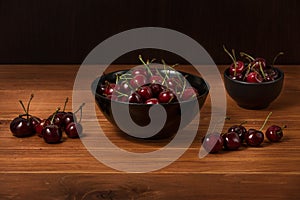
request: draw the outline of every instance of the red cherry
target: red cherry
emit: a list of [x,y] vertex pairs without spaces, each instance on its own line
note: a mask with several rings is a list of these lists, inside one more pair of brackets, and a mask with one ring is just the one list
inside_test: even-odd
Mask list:
[[283,136],[283,129],[287,127],[285,125],[282,129],[281,127],[276,125],[273,125],[271,126],[266,130],[265,134],[269,141],[274,142],[279,142]]
[[78,138],[82,133],[82,129],[83,131],[82,125],[80,123],[72,122],[70,123],[69,123],[65,129],[65,131],[68,137],[71,138]]
[[264,134],[259,130],[253,129],[249,129],[246,135],[245,140],[247,144],[247,145],[255,147],[260,146],[260,145],[264,140]]
[[41,137],[42,137],[42,132],[44,127],[50,124],[50,120],[46,119],[44,119],[40,121],[40,123],[35,126],[35,130],[38,136]]
[[131,70],[131,74],[134,76],[138,75],[142,75],[147,76],[147,70],[144,68],[139,67],[135,68]]
[[166,89],[166,87],[160,84],[155,83],[151,83],[153,84],[149,84],[151,85],[149,86],[151,89],[153,97],[158,97],[159,94],[165,89]]
[[203,147],[207,152],[212,153],[216,153],[222,150],[223,149],[223,145],[224,141],[222,136],[220,134],[216,133],[211,133],[207,135],[202,139],[202,143]]
[[136,92],[135,92],[131,94],[128,99],[129,103],[142,103],[143,101],[142,102],[142,97]]
[[59,143],[62,141],[62,132],[60,127],[54,124],[50,124],[50,125],[45,126],[42,132],[43,137],[45,142],[50,144]]
[[241,145],[241,141],[238,134],[235,132],[227,132],[229,133],[225,133],[223,136],[224,141],[224,145],[225,149],[232,150],[237,150]]
[[182,93],[180,99],[183,101],[192,100],[190,99],[196,98],[197,94],[197,90],[195,88],[189,87],[191,88],[186,88]]
[[153,84],[153,83],[162,84],[163,80],[164,79],[160,76],[158,75],[154,75],[149,78],[149,82]]
[[250,72],[246,77],[246,81],[250,83],[259,83],[263,81],[263,79],[260,74],[259,74],[256,72]]
[[230,67],[229,68],[229,72],[231,76],[237,76],[238,74],[242,74],[242,73],[245,68],[244,63],[241,61],[237,61],[233,63],[232,63]]
[[106,87],[105,92],[104,90],[104,95],[109,96],[111,96],[113,94],[115,86],[117,85],[113,83],[109,83]]
[[147,79],[145,75],[139,74],[137,75],[135,75],[130,81],[131,86],[134,88],[136,88],[146,84],[147,83]]
[[260,70],[260,66],[263,70],[264,69],[266,68],[266,60],[263,58],[255,58],[255,60],[251,62],[252,67],[257,69]]
[[148,86],[142,86],[138,88],[136,92],[142,97],[143,101],[145,101],[151,98],[152,98],[152,92],[150,87]]
[[170,90],[167,89],[163,91],[159,94],[158,99],[160,103],[169,103],[176,100],[176,97],[174,93]]

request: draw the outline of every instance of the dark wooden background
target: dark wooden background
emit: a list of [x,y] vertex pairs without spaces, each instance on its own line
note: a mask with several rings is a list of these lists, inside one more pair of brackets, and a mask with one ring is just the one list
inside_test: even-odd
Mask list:
[[[25,63],[38,64],[68,64],[81,63],[87,54],[98,44],[107,38],[122,31],[134,28],[148,26],[158,26],[177,30],[191,37],[200,43],[209,53],[217,64],[230,63],[229,59],[222,49],[223,44],[238,51],[245,51],[251,54],[263,57],[270,61],[277,52],[284,51],[285,55],[278,60],[278,64],[300,64],[300,53],[300,1],[294,0],[229,0],[225,1],[219,0],[158,0],[154,1],[144,0],[28,0],[0,0],[0,63],[19,64]],[[180,58],[162,51],[152,51],[148,50],[141,53],[149,57],[165,57],[170,62],[183,62]],[[138,61],[137,54],[142,52],[133,52],[120,57],[115,63],[134,63]]]

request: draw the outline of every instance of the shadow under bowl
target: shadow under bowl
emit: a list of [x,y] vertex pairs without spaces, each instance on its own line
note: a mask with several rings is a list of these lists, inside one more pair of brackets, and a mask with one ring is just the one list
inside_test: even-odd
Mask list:
[[[129,71],[127,70],[121,70],[103,75],[94,81],[92,85],[92,92],[96,91],[94,94],[97,105],[108,121],[112,123],[116,127],[126,134],[141,139],[163,139],[168,138],[174,136],[178,132],[179,128],[183,128],[191,122],[200,111],[208,95],[209,91],[209,86],[202,78],[188,73],[176,71],[176,73],[180,73],[184,76],[191,86],[193,86],[198,92],[197,98],[193,98],[192,100],[186,101],[168,103],[164,103],[160,104],[166,112],[166,120],[164,125],[162,129],[152,136],[148,137],[145,137],[145,133],[141,132],[140,133],[128,134],[128,132],[136,131],[132,129],[124,131],[128,125],[126,120],[123,122],[117,119],[118,123],[116,123],[116,115],[115,117],[112,110],[112,106],[114,106],[114,110],[118,110],[117,115],[119,116],[130,117],[135,124],[141,127],[146,126],[151,123],[151,119],[149,116],[149,111],[152,105],[145,104],[141,104],[117,101],[112,100],[104,96],[97,93],[97,88],[106,81],[116,83],[116,75],[120,75]],[[130,115],[128,116],[128,109]]]
[[283,86],[284,77],[284,73],[278,68],[274,68],[278,74],[277,79],[268,82],[254,83],[250,83],[231,79],[229,75],[229,68],[227,68],[224,73],[224,82],[227,92],[232,99],[242,108],[255,110],[267,108],[280,94]]

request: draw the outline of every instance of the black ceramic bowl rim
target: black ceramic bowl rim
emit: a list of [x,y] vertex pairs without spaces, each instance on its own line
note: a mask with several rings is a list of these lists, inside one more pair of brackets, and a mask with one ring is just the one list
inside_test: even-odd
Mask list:
[[279,77],[276,79],[271,81],[256,83],[249,82],[243,81],[235,80],[229,77],[229,68],[226,69],[224,73],[224,77],[229,80],[233,82],[238,83],[242,85],[266,85],[278,82],[279,81],[284,78],[284,72],[278,68],[274,67],[271,67],[274,69],[279,72]]
[[[175,71],[178,72],[182,74],[186,74],[190,76],[193,76],[202,80],[205,85],[205,91],[197,96],[197,99],[198,100],[208,95],[210,88],[208,83],[201,77],[185,72],[177,70]],[[106,99],[110,101],[115,102],[122,104],[131,105],[148,106],[152,106],[152,104],[134,103],[125,102],[113,100],[103,95],[99,94],[95,91],[95,96]],[[99,79],[97,79],[93,82],[92,87],[95,85],[96,86],[95,89],[97,88],[98,84],[102,77],[113,73],[129,71],[130,70],[117,70],[119,71],[114,71],[107,74],[102,75]],[[195,101],[196,99],[192,98],[191,100],[180,101],[176,102],[164,103],[159,103],[159,105],[173,105],[183,103],[192,102],[190,101]],[[198,90],[196,87],[195,88]]]

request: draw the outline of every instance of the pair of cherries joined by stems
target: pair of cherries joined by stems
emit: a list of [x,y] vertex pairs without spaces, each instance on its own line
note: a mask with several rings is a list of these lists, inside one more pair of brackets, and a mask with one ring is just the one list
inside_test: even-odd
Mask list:
[[[26,109],[21,99],[19,101],[25,113],[20,115],[11,121],[10,125],[10,129],[12,133],[15,137],[27,137],[36,134],[40,137],[42,137],[46,143],[58,143],[62,142],[62,135],[64,131],[69,138],[78,138],[82,133],[82,125],[80,124],[82,112],[82,108],[84,105],[83,103],[78,110],[73,113],[71,112],[65,112],[66,105],[68,101],[67,97],[62,112],[58,107],[55,112],[46,119],[42,119],[42,120],[38,117],[30,115],[29,112],[30,104],[34,96],[33,93],[29,100]],[[75,114],[80,111],[80,119],[77,123],[77,121]]]
[[205,150],[210,153],[216,153],[224,149],[227,150],[236,150],[240,148],[244,142],[248,145],[246,146],[255,147],[259,147],[264,140],[264,135],[271,142],[278,142],[282,139],[283,135],[283,129],[287,127],[285,126],[282,127],[275,125],[270,126],[265,132],[265,134],[262,131],[272,113],[270,112],[263,124],[259,130],[251,128],[247,130],[243,125],[245,122],[238,125],[234,125],[229,128],[227,132],[222,134],[216,133],[211,133],[205,136],[202,140],[202,144]]
[[254,83],[269,82],[275,80],[279,77],[278,73],[274,65],[278,57],[284,54],[283,52],[279,52],[274,58],[272,64],[273,65],[267,65],[266,59],[259,57],[255,58],[244,52],[240,52],[240,56],[246,59],[247,59],[248,64],[240,60],[237,60],[234,49],[233,48],[231,53],[223,46],[224,51],[227,53],[232,61],[232,63],[229,68],[229,72],[230,78],[236,80],[245,82]]

